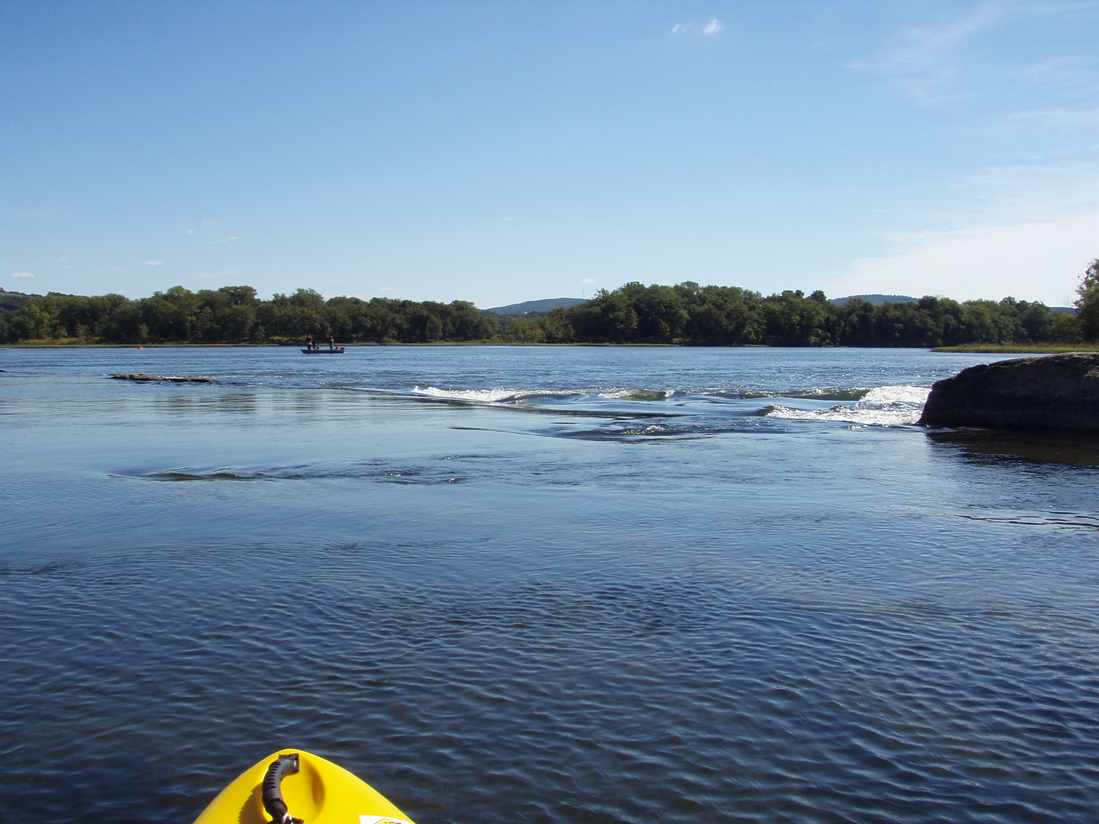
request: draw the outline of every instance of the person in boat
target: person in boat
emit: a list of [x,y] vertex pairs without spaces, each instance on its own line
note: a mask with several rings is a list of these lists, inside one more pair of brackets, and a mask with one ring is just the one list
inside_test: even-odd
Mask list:
[[315,346],[315,343],[313,335],[307,335],[306,346],[307,350],[313,350]]
[[335,351],[335,346],[334,337],[330,335],[329,342],[329,349],[330,353]]

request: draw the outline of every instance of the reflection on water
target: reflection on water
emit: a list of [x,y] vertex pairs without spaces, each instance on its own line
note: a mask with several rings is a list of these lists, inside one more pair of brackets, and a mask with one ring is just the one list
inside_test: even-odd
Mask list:
[[[358,350],[323,366],[278,350],[0,352],[0,365],[37,373],[0,386],[7,440],[0,468],[0,649],[4,650],[0,698],[0,811],[14,821],[188,820],[242,768],[279,746],[303,746],[335,759],[372,782],[422,822],[1089,820],[1099,806],[1099,593],[1094,443],[961,432],[927,432],[906,422],[928,384],[976,360],[914,352],[440,348]],[[216,387],[126,386],[102,377],[118,370],[219,375]]]
[[1099,467],[1099,437],[1078,434],[1062,435],[1046,433],[1012,432],[972,429],[943,431],[929,430],[928,437],[932,442],[957,448],[975,460],[997,460],[1066,464]]
[[256,391],[228,391],[203,394],[187,393],[157,393],[148,400],[156,408],[158,413],[184,415],[209,409],[230,414],[254,414],[257,410]]

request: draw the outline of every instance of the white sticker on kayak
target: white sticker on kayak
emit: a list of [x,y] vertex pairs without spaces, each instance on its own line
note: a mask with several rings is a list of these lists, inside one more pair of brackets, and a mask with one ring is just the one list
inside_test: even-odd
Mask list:
[[360,815],[359,820],[359,824],[412,824],[408,820],[404,819],[387,816]]

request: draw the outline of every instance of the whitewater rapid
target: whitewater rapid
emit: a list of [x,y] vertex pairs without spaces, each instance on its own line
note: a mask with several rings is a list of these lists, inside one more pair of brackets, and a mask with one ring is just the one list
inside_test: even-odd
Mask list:
[[[411,390],[413,395],[443,401],[489,405],[522,405],[536,408],[540,403],[580,401],[598,404],[602,401],[665,402],[675,399],[680,407],[692,403],[735,402],[741,404],[752,402],[771,401],[753,410],[756,415],[784,420],[833,422],[872,426],[910,426],[918,421],[930,390],[927,386],[902,384],[867,388],[812,387],[777,391],[756,390],[749,388],[727,389],[704,388],[695,390],[679,388],[539,388],[507,387],[485,388],[447,388],[417,385]],[[822,409],[821,402],[836,401]]]

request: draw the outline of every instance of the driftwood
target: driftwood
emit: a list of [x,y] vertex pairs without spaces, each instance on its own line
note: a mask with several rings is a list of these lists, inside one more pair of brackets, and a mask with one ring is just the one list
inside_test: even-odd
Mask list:
[[113,379],[120,380],[126,380],[140,382],[160,382],[183,383],[204,383],[208,384],[216,382],[214,378],[206,376],[190,376],[154,375],[143,373],[116,373],[109,376]]

